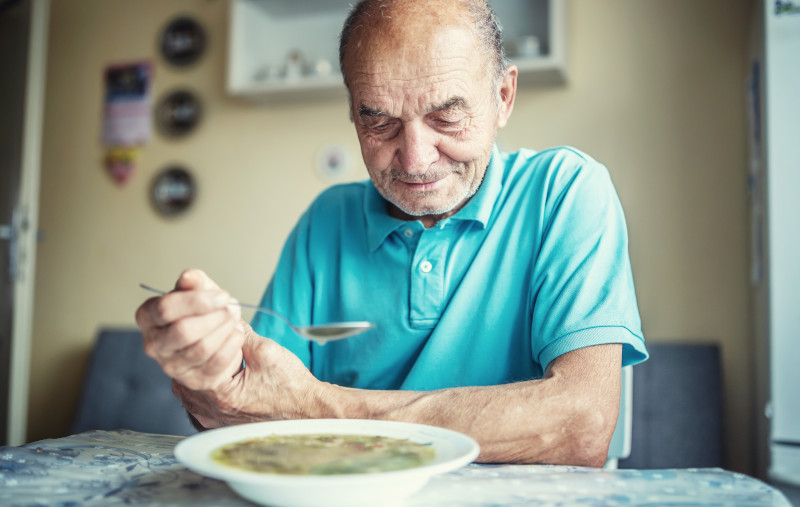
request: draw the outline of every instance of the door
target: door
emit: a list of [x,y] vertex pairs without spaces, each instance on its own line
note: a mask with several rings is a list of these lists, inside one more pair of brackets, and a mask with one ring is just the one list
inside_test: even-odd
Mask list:
[[33,269],[35,258],[35,234],[37,221],[39,168],[45,59],[45,52],[48,0],[0,0],[0,71],[3,76],[0,80],[0,193],[0,444],[18,445],[24,442],[27,410],[30,336],[32,317]]

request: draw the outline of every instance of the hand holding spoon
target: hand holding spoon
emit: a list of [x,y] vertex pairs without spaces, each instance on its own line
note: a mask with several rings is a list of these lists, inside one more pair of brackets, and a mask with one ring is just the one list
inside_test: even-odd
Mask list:
[[[328,342],[344,339],[361,333],[375,327],[373,323],[364,321],[350,322],[341,322],[318,325],[302,326],[296,326],[290,322],[287,318],[273,310],[255,305],[235,302],[239,307],[250,309],[277,317],[283,321],[299,336],[305,339],[310,340],[322,345]],[[140,287],[151,292],[161,295],[168,293],[147,285],[140,283]]]

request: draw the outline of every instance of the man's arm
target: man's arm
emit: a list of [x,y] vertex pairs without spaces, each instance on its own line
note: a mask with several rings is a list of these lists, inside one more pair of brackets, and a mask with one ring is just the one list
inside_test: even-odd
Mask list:
[[[424,392],[406,391],[377,391],[347,388],[319,381],[292,352],[269,339],[257,335],[240,317],[229,296],[200,271],[187,271],[181,275],[175,292],[146,301],[137,312],[137,322],[143,335],[145,349],[173,379],[173,390],[182,400],[189,413],[205,428],[277,419],[328,418],[369,418],[424,423],[453,429],[471,435],[482,447],[479,462],[550,463],[601,466],[604,462],[617,418],[620,388],[621,344],[591,346],[566,353],[552,361],[542,379],[496,386],[455,388]],[[247,368],[241,369],[243,357]]]
[[542,379],[495,386],[454,388],[434,391],[381,391],[347,388],[317,381],[294,355],[270,340],[259,337],[249,329],[244,352],[248,367],[234,377],[229,386],[211,390],[193,391],[176,382],[174,389],[188,411],[196,417],[205,428],[276,419],[309,418],[354,418],[405,421],[445,427],[470,435],[481,444],[480,462],[513,463],[548,463],[593,466],[602,466],[606,461],[609,443],[617,420],[620,392],[621,344],[612,344],[587,347],[564,354],[551,363]]
[[607,458],[608,449],[618,416],[620,392],[621,344],[610,344],[583,348],[562,355],[551,363],[542,379],[495,386],[455,388],[429,392],[389,392],[338,388],[332,406],[343,406],[345,417],[396,420],[428,424],[450,428],[472,436],[481,444],[481,453],[477,461],[503,463],[552,463],[593,466],[602,466]]

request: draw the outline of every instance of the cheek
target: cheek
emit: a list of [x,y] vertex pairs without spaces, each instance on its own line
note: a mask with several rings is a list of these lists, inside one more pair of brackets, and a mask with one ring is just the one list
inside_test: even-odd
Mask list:
[[469,163],[473,161],[484,157],[487,150],[491,151],[491,143],[487,147],[484,142],[480,142],[476,139],[471,139],[467,141],[459,141],[448,139],[439,144],[439,151],[448,158],[459,163]]
[[367,167],[374,171],[374,169],[381,170],[388,169],[393,158],[394,149],[389,144],[373,140],[360,138],[360,143],[362,156]]

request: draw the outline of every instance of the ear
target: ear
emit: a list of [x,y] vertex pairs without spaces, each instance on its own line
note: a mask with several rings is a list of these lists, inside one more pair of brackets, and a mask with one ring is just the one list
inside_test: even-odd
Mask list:
[[498,86],[498,110],[497,125],[500,129],[505,126],[512,112],[516,94],[518,70],[515,65],[509,65],[506,70],[506,74],[500,82]]

